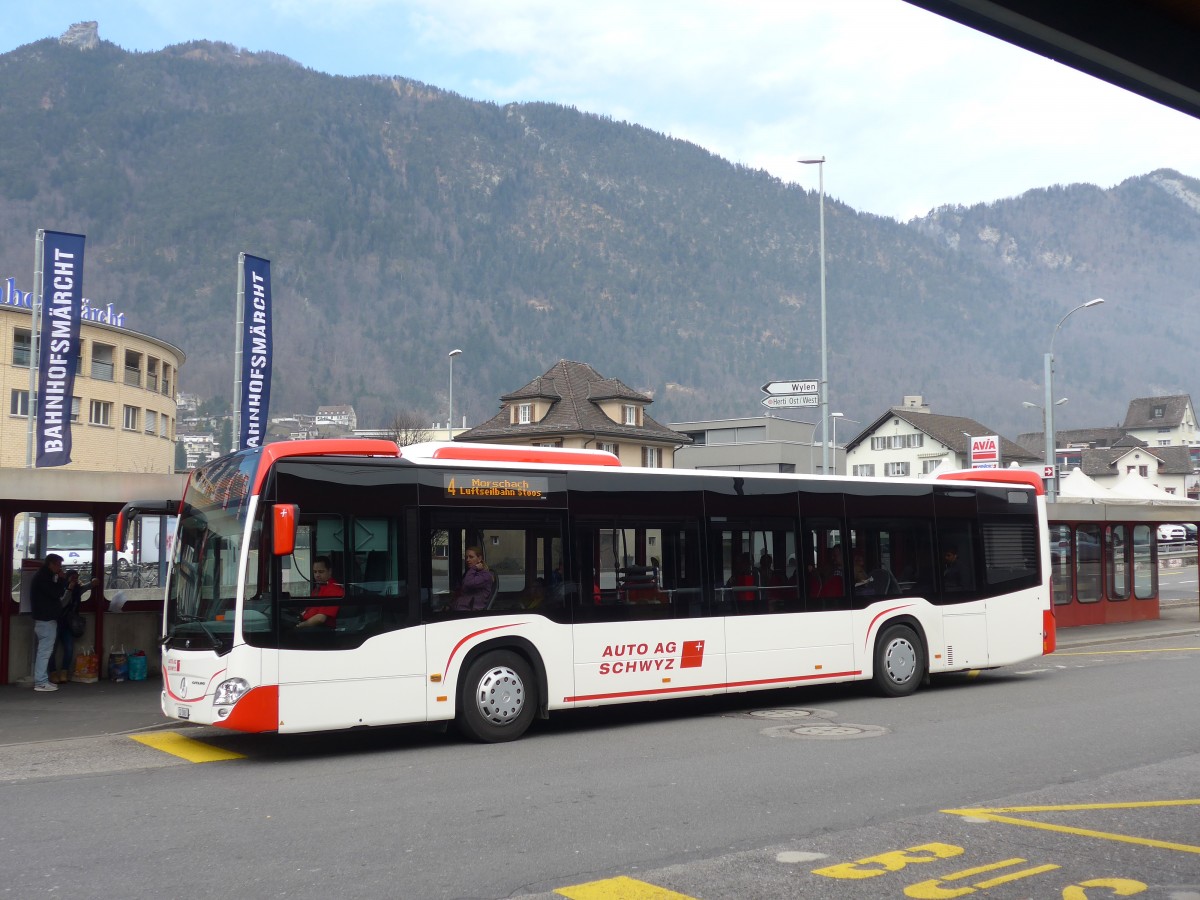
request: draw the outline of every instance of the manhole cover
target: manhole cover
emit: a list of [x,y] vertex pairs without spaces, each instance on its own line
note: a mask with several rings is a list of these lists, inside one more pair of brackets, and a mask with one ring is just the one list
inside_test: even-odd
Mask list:
[[778,726],[764,730],[763,734],[772,737],[782,737],[823,740],[837,740],[878,737],[889,733],[889,730],[881,726],[823,722],[813,724]]
[[836,715],[833,711],[807,708],[776,708],[772,709],[753,710],[747,713],[750,718],[771,719],[832,718]]

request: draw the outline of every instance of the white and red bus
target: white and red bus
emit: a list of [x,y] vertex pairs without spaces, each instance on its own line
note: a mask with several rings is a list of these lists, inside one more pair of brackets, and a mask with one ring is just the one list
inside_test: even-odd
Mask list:
[[[1053,650],[1046,512],[1040,479],[1027,471],[979,470],[931,480],[836,478],[733,472],[621,468],[610,453],[492,445],[430,444],[402,448],[386,441],[323,440],[275,443],[216,460],[193,473],[181,504],[128,504],[122,523],[142,510],[180,514],[164,608],[162,710],[167,717],[251,732],[298,732],[454,720],[465,735],[487,742],[517,739],[536,717],[578,707],[869,679],[886,695],[907,695],[931,674],[1014,664]],[[466,602],[462,585],[467,554],[481,555],[492,578]]]

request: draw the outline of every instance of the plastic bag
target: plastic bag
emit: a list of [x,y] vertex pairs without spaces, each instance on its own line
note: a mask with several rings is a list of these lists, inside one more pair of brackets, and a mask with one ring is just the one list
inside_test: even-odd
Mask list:
[[147,679],[148,669],[148,662],[145,652],[141,650],[135,650],[128,656],[128,676],[130,681],[142,681]]
[[115,647],[111,648],[108,660],[108,677],[110,681],[119,682],[125,681],[128,676],[129,670],[128,656],[123,646],[118,651]]
[[96,683],[98,679],[98,656],[90,647],[76,655],[71,681],[81,683]]

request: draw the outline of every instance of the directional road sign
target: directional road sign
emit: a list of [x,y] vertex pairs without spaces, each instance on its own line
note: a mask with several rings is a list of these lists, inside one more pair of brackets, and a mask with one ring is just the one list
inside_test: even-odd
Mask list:
[[[815,380],[794,380],[792,381],[775,381],[763,385],[761,389],[766,394],[775,396],[797,394],[819,394],[819,382]],[[817,404],[797,404],[801,405],[819,405]]]
[[762,405],[771,409],[809,407],[819,407],[819,401],[818,395],[813,393],[799,394],[775,395],[764,397],[761,401]]

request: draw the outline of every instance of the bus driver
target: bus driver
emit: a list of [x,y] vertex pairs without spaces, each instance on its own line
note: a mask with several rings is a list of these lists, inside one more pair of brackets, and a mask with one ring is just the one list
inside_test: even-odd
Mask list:
[[[332,578],[332,570],[330,557],[322,555],[315,558],[313,564],[314,597],[322,597],[339,598],[344,597],[344,588]],[[304,610],[297,628],[324,626],[330,628],[334,627],[338,610],[338,606],[311,606]]]

